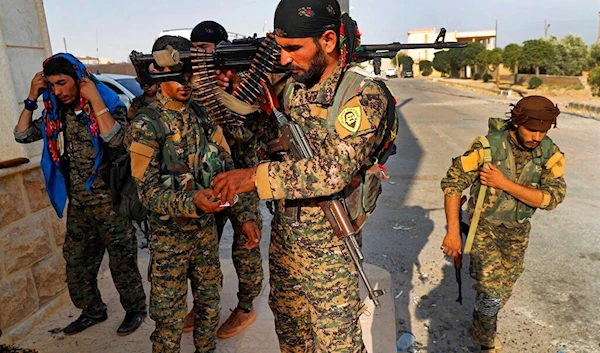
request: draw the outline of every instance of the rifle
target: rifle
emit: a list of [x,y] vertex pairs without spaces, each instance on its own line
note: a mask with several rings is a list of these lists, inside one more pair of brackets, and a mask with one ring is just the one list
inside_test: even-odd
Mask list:
[[[454,263],[457,285],[458,283],[458,289],[459,295],[456,301],[462,305],[462,282],[461,278],[462,260],[462,254],[458,254],[454,259]],[[469,225],[462,220],[462,211],[461,209],[459,214],[460,234],[462,239],[463,235],[466,238],[469,231]],[[461,196],[461,207],[467,200],[466,196]]]
[[[151,66],[155,61],[155,57],[151,54],[145,54],[135,51],[131,52],[130,59],[135,68],[142,85],[148,85],[168,81],[176,81],[184,84],[188,82],[184,76],[203,69],[219,69],[223,70],[234,69],[241,71],[249,70],[253,64],[258,65],[263,73],[274,72],[284,72],[285,68],[280,65],[280,52],[277,46],[267,48],[269,41],[274,41],[274,36],[271,34],[266,37],[251,37],[240,39],[235,39],[229,43],[218,44],[213,52],[206,52],[200,49],[191,48],[190,51],[182,51],[177,53],[177,59],[172,65],[168,63],[157,63],[161,66],[171,66],[181,63],[176,70],[165,72],[152,72]],[[397,42],[389,44],[370,44],[362,45],[357,48],[355,62],[359,63],[379,58],[394,58],[400,50],[431,48],[436,49],[463,48],[468,44],[464,42],[445,42],[446,30],[442,27],[434,43],[412,43],[404,44]],[[255,79],[254,85],[258,85]]]
[[[318,204],[324,212],[326,217],[332,227],[336,237],[342,241],[343,247],[356,267],[363,282],[368,292],[368,296],[372,300],[376,307],[381,306],[377,298],[386,292],[381,289],[374,290],[362,266],[363,255],[356,239],[356,225],[351,221],[345,208],[339,197],[335,197],[331,200],[319,202]],[[306,139],[302,130],[298,125],[289,119],[280,109],[279,102],[272,86],[266,79],[261,80],[261,88],[266,92],[265,101],[261,102],[261,107],[266,113],[275,115],[281,134],[277,140],[269,143],[269,152],[285,151],[289,151],[293,158],[297,160],[311,158],[313,154],[312,150]]]

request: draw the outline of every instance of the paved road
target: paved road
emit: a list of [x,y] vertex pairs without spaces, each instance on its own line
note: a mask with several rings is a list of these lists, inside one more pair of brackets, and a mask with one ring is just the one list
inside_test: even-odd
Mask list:
[[[439,183],[454,156],[460,155],[475,137],[487,133],[487,117],[502,117],[509,109],[509,103],[515,101],[471,92],[420,79],[391,79],[389,84],[399,102],[400,128],[397,144],[398,154],[390,158],[387,165],[390,178],[386,183],[378,208],[365,229],[364,244],[367,261],[391,271],[395,299],[398,333],[411,330],[417,338],[416,351],[427,352],[456,352],[475,347],[467,332],[474,300],[471,280],[463,269],[464,306],[455,303],[457,291],[453,266],[442,257],[440,245],[445,233],[443,198]],[[600,202],[600,122],[562,113],[558,121],[558,129],[551,130],[550,135],[566,155],[568,192],[566,201],[553,212],[540,211],[535,215],[526,262],[526,271],[517,284],[514,295],[501,314],[499,330],[504,339],[507,352],[555,352],[559,349],[577,352],[600,352],[600,310],[598,304],[600,293],[600,241],[598,237]]]

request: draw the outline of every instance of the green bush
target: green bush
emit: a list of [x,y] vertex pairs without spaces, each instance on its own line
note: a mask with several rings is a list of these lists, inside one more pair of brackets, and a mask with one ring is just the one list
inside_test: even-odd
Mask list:
[[486,73],[482,76],[482,78],[483,82],[487,82],[486,83],[491,79],[492,79],[492,76],[490,74]]
[[595,68],[591,70],[588,78],[588,82],[591,86],[594,93],[594,94],[598,95],[600,92],[600,66],[596,66]]
[[472,77],[473,80],[477,80],[481,79],[481,74],[478,72],[477,72],[473,74]]
[[538,77],[532,77],[529,81],[528,89],[535,89],[539,87],[543,84],[543,81]]
[[430,68],[423,70],[422,73],[423,76],[427,76],[431,75],[433,71],[432,68]]

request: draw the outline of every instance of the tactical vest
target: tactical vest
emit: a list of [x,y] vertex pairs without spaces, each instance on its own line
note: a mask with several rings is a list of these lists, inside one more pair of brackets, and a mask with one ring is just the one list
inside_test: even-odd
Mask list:
[[[162,110],[156,101],[148,107],[142,107],[136,117],[136,119],[142,119],[151,124],[148,124],[155,133],[161,150],[160,167],[160,178],[164,185],[179,191],[200,190],[206,188],[210,188],[212,179],[218,174],[224,171],[224,161],[217,157],[219,154],[219,150],[216,144],[209,140],[206,135],[207,132],[213,139],[215,131],[205,131],[205,126],[200,122],[200,139],[194,159],[193,171],[189,167],[185,162],[180,160],[173,142],[173,134],[168,125],[161,117],[164,113],[169,121],[175,119],[175,113],[165,109]],[[202,117],[203,112],[197,109],[196,114]],[[155,113],[158,117],[153,117]]]
[[[328,125],[328,134],[333,135],[337,134],[335,126],[338,115],[348,101],[360,94],[367,83],[374,82],[380,85],[388,98],[387,114],[384,118],[387,124],[382,143],[374,149],[372,155],[360,169],[346,188],[338,194],[342,198],[350,219],[354,222],[357,232],[375,209],[377,200],[382,191],[381,185],[383,177],[381,166],[386,162],[392,150],[392,147],[397,135],[398,119],[395,107],[395,99],[385,84],[358,67],[352,67],[345,72],[338,85],[332,104],[328,109],[327,115]],[[294,85],[287,85],[284,90],[283,101],[286,111],[294,94]]]
[[[489,142],[492,164],[500,170],[508,180],[527,187],[539,188],[542,171],[545,165],[551,157],[553,152],[553,142],[547,135],[534,150],[530,152],[533,158],[524,166],[521,174],[517,180],[515,158],[511,150],[509,130],[489,132],[486,137]],[[486,221],[495,225],[502,224],[510,228],[523,224],[538,210],[518,200],[511,195],[499,189],[488,187],[484,200],[482,212]],[[471,202],[476,201],[481,184],[478,178],[471,189]]]

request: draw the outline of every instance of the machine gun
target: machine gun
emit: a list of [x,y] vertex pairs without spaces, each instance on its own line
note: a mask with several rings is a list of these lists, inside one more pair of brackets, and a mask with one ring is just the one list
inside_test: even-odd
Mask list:
[[[174,60],[171,66],[169,62],[156,63],[160,66],[168,66],[173,68],[169,71],[152,72],[151,65],[155,63],[156,54],[145,54],[135,51],[131,52],[130,57],[142,85],[148,85],[168,81],[177,81],[181,83],[187,83],[185,76],[204,69],[222,70],[233,69],[240,71],[250,70],[253,65],[259,69],[262,74],[272,72],[285,72],[285,68],[280,65],[280,54],[278,46],[274,45],[274,36],[271,34],[266,37],[250,37],[242,39],[236,39],[231,42],[218,45],[213,52],[207,52],[201,49],[192,48],[188,51],[182,51],[175,54],[171,53],[162,57],[168,59],[169,55]],[[464,48],[468,43],[460,42],[445,42],[446,30],[442,27],[434,43],[414,43],[404,44],[396,42],[389,44],[365,44],[357,48],[355,62],[362,62],[380,58],[394,58],[400,50],[430,48],[435,49]],[[254,86],[258,89],[259,83],[255,78]]]

